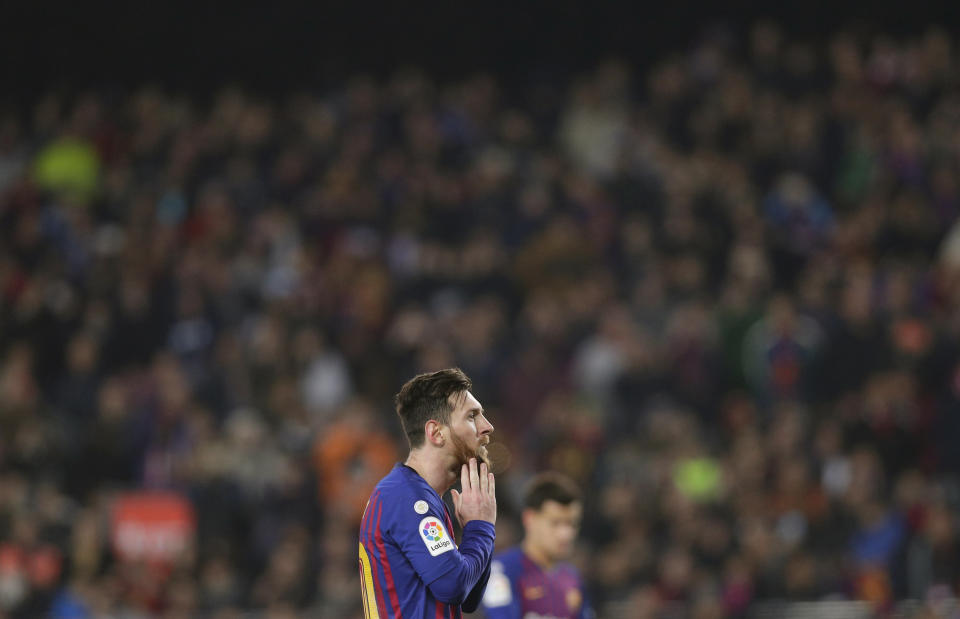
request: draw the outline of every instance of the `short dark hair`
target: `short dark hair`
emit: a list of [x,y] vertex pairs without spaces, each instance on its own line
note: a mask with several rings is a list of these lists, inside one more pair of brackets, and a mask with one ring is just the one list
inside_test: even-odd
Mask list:
[[450,424],[450,414],[454,409],[449,399],[451,395],[468,391],[472,388],[472,382],[460,368],[447,368],[436,372],[420,374],[407,381],[396,395],[394,399],[396,410],[411,449],[421,446],[425,439],[425,423],[432,419],[445,424]]
[[524,509],[540,510],[546,501],[553,501],[565,506],[573,503],[582,501],[582,495],[578,485],[570,478],[557,472],[546,472],[537,475],[528,482],[524,495]]

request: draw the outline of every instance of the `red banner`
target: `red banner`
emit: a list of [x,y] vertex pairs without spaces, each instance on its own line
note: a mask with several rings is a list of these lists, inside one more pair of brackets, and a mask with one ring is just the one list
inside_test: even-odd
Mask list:
[[121,495],[112,506],[111,538],[114,551],[121,560],[141,560],[151,562],[168,562],[184,551],[192,541],[196,525],[195,515],[191,504],[182,496],[171,493],[138,492]]

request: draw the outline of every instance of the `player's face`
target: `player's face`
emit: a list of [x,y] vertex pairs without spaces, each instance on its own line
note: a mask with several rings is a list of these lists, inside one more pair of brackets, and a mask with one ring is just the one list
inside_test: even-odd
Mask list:
[[579,501],[564,505],[556,501],[546,500],[539,510],[527,509],[524,514],[524,524],[526,537],[545,555],[553,561],[559,561],[569,559],[573,552],[575,539],[578,533],[582,516],[582,505]]
[[486,445],[488,444],[494,427],[486,418],[481,405],[471,393],[467,392],[452,395],[451,399],[455,409],[451,414],[451,440],[458,463],[458,467],[469,462],[470,458],[476,457],[480,461],[489,463]]

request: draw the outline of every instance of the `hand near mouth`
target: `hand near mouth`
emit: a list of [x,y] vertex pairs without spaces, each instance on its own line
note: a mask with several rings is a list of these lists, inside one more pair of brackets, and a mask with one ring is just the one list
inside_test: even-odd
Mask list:
[[495,525],[497,509],[496,504],[495,479],[493,473],[489,472],[487,465],[482,462],[478,465],[476,459],[471,458],[469,464],[464,464],[461,468],[461,491],[451,490],[456,516],[462,527],[471,520],[483,520]]

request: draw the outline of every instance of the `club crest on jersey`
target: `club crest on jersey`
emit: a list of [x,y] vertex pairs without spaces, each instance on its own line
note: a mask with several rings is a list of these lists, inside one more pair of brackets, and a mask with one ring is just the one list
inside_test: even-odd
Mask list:
[[437,517],[429,516],[421,520],[418,528],[420,535],[428,550],[432,556],[437,556],[443,553],[454,549],[454,544],[441,522]]

